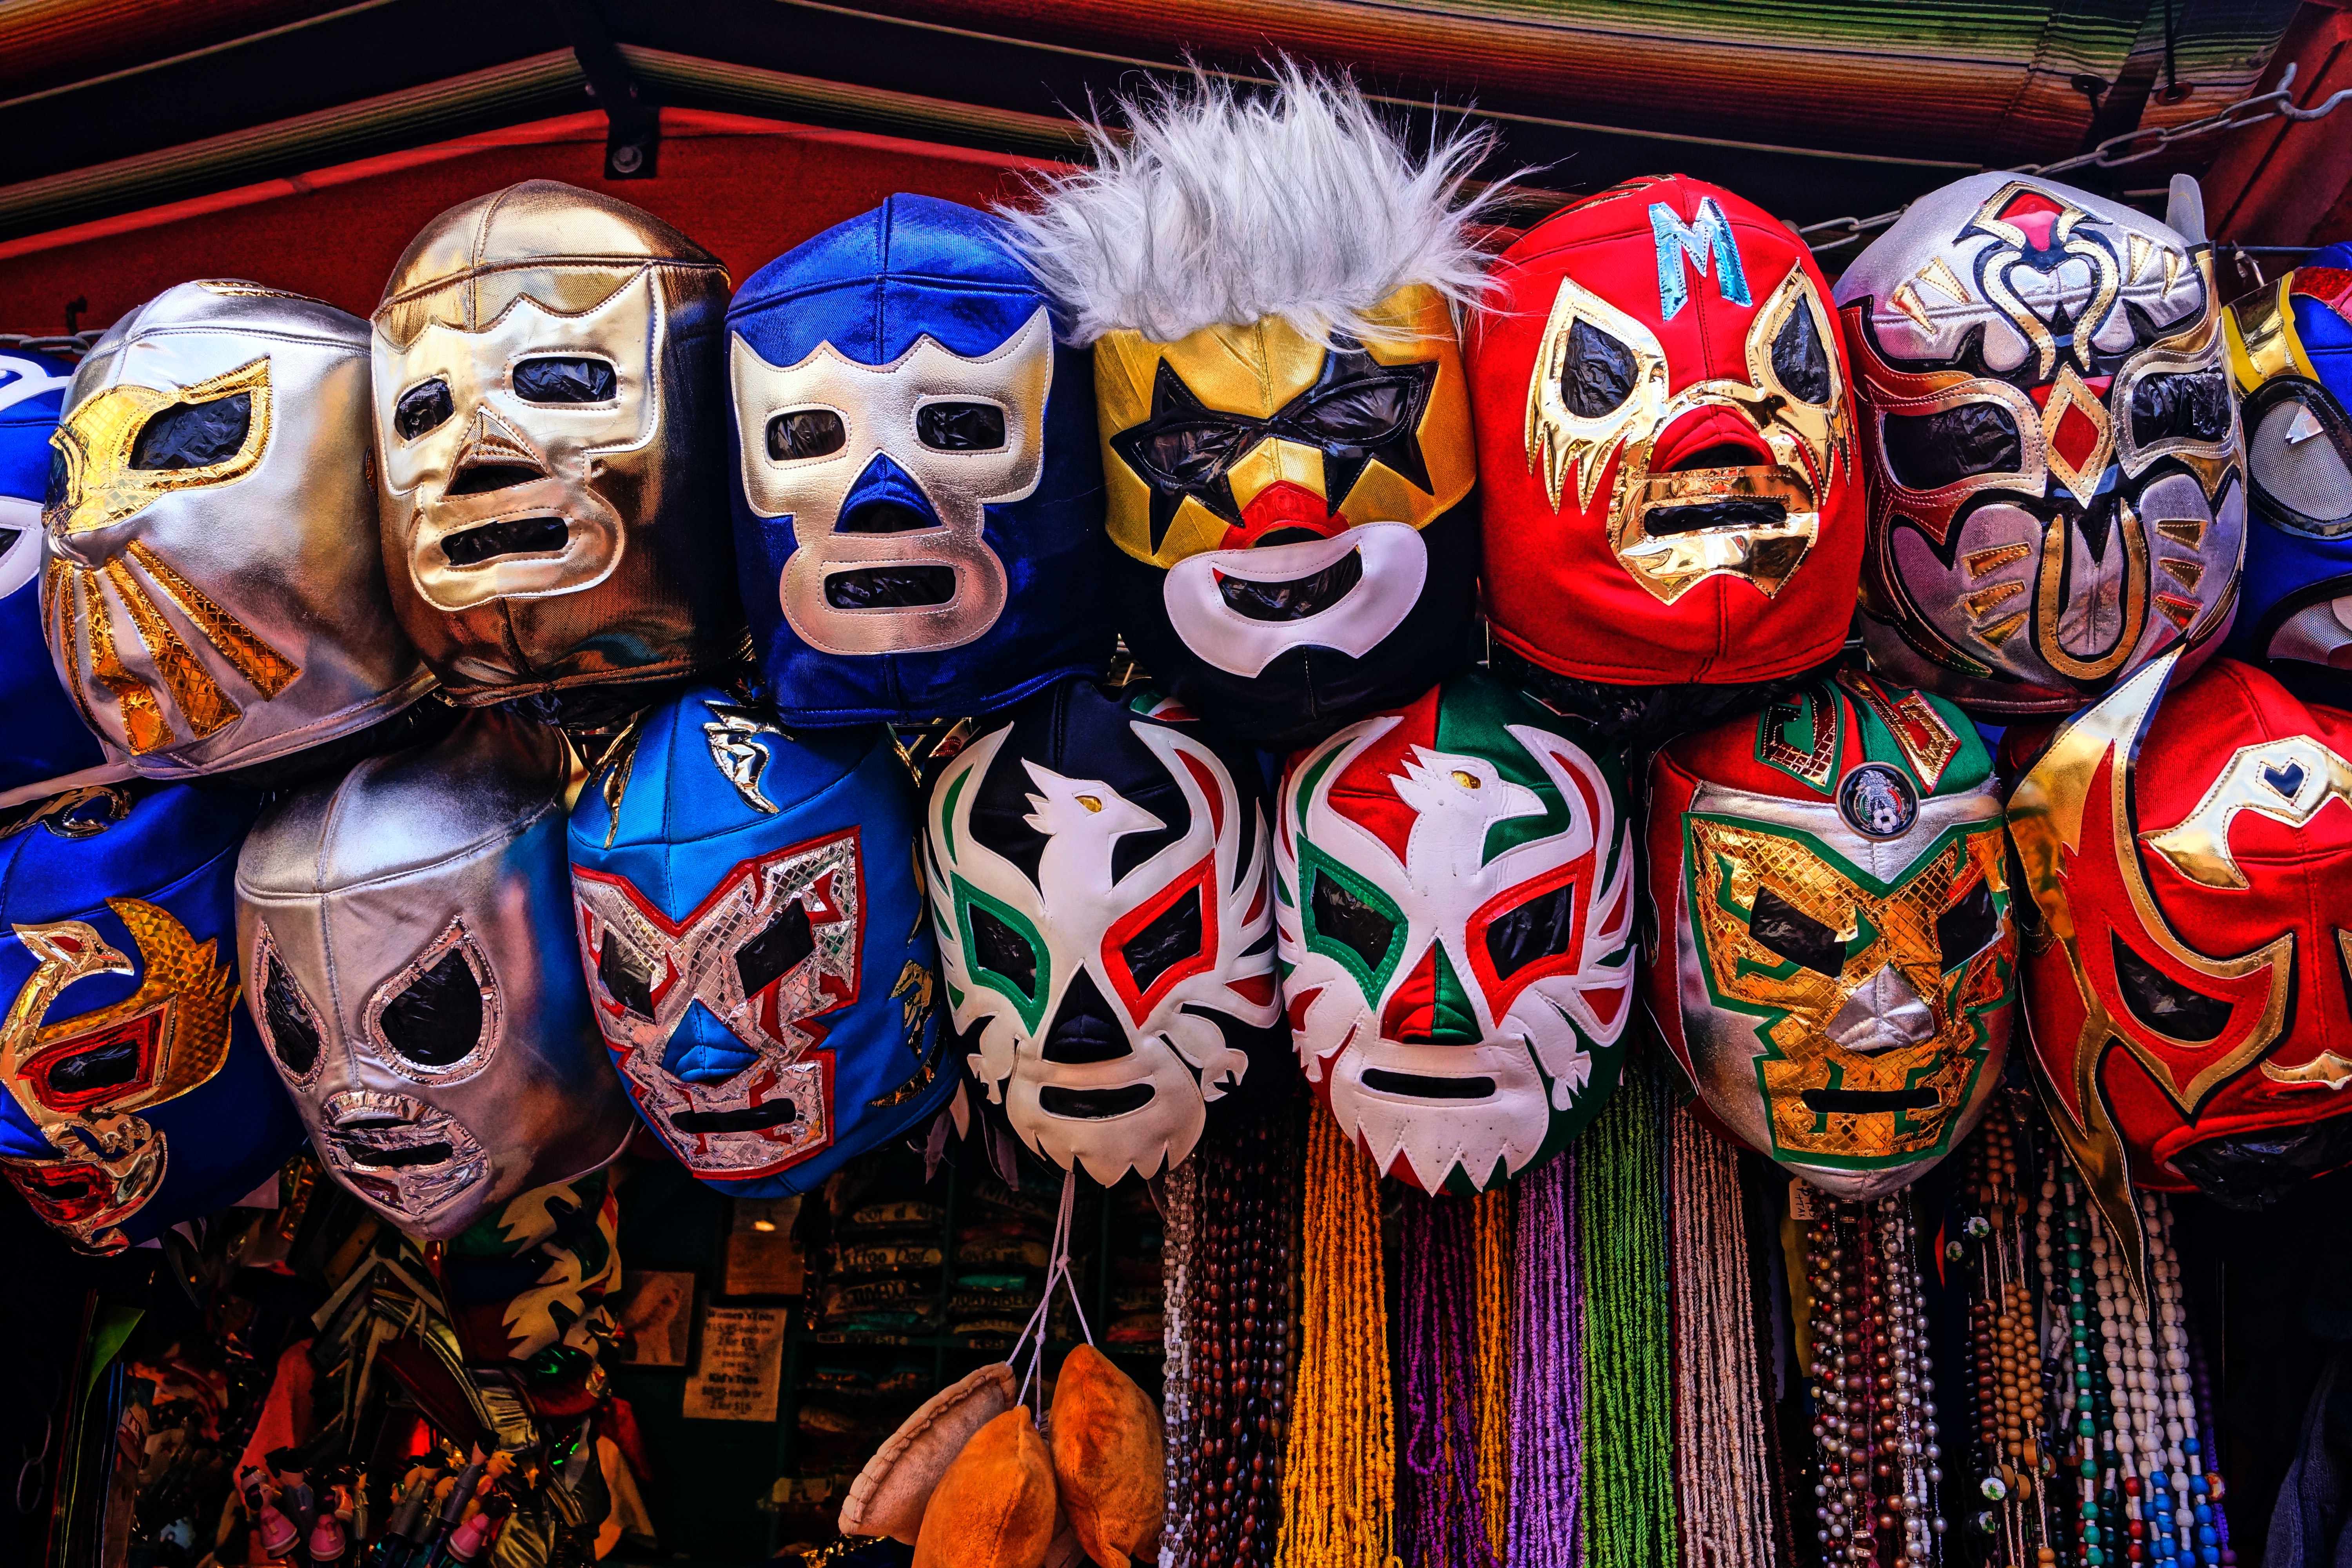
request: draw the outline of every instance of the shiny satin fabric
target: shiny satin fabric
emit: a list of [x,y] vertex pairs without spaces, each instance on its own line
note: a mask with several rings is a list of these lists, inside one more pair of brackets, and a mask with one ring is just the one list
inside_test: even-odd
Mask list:
[[2236,608],[2247,500],[2239,423],[2227,370],[2210,249],[2120,204],[2043,178],[1992,173],[1966,177],[1916,202],[1845,270],[1835,289],[1862,409],[1861,434],[1874,478],[1863,605],[1864,639],[1874,669],[1942,694],[1979,715],[2064,714],[2095,700],[2152,658],[2179,647],[2189,669],[2221,647]]
[[935,951],[919,884],[916,792],[887,731],[878,724],[794,733],[738,692],[699,685],[650,713],[615,745],[578,796],[568,830],[575,935],[598,1025],[644,1125],[696,1176],[731,1194],[762,1197],[810,1191],[853,1157],[927,1121],[957,1086],[934,982]]
[[238,950],[254,978],[245,1000],[329,1173],[385,1219],[410,1234],[447,1239],[525,1189],[572,1178],[614,1158],[633,1126],[628,1102],[598,1036],[572,941],[563,836],[567,752],[555,731],[490,710],[473,714],[439,742],[361,763],[339,783],[301,791],[272,805],[247,839],[236,870]]
[[65,397],[43,521],[47,538],[40,594],[45,630],[58,674],[110,758],[147,777],[176,779],[254,768],[354,735],[415,703],[434,681],[395,619],[374,537],[366,327],[358,319],[315,300],[239,281],[208,280],[172,288],[115,322],[78,366]]
[[383,552],[399,619],[457,702],[469,706],[551,694],[559,714],[584,711],[586,688],[676,679],[734,656],[740,637],[720,475],[724,387],[719,336],[729,282],[718,261],[661,221],[613,197],[537,180],[459,205],[429,223],[396,265],[372,321]]
[[1062,676],[1101,672],[1112,651],[1101,471],[1090,415],[1092,387],[1087,353],[1057,344],[1045,293],[1008,248],[995,218],[950,202],[904,194],[797,247],[746,280],[728,310],[736,540],[743,600],[771,694],[786,721],[805,726],[914,721],[995,710]]
[[235,1202],[266,1181],[300,1146],[301,1128],[241,1006],[232,882],[239,844],[261,805],[257,795],[133,783],[78,790],[0,839],[0,1172],[44,1221],[87,1251],[115,1252]]

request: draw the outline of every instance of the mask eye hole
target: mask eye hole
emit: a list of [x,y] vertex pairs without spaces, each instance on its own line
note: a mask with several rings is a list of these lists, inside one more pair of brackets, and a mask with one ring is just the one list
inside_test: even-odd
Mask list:
[[1395,440],[1411,407],[1407,384],[1392,378],[1356,380],[1329,388],[1290,416],[1289,422],[1324,444],[1373,447]]
[[2269,400],[2257,416],[2254,403],[2248,404],[2247,458],[2252,482],[2266,520],[2305,531],[2333,537],[2352,526],[2352,467],[2347,467],[2347,452],[2352,452],[2352,431],[2323,392],[2275,383],[2292,389]]
[[274,951],[266,957],[261,994],[268,1044],[272,1052],[287,1071],[299,1079],[306,1078],[315,1069],[321,1049],[320,1035],[306,998]]
[[57,509],[68,503],[71,497],[71,470],[63,450],[52,447],[49,458],[44,503],[46,509]]
[[451,391],[445,381],[436,378],[421,384],[402,393],[395,401],[393,421],[394,431],[404,441],[413,441],[446,422],[455,412]]
[[1844,943],[1833,929],[1794,907],[1769,887],[1759,887],[1754,900],[1748,927],[1751,937],[1762,947],[1779,956],[1821,974],[1835,977],[1843,973]]
[[2215,1039],[2228,1024],[2232,1010],[2230,1003],[2205,995],[2184,985],[2143,961],[2118,938],[2110,937],[2118,989],[2127,1008],[2141,1025],[2178,1040],[2202,1042]]
[[1006,444],[1005,411],[992,404],[967,401],[927,403],[916,411],[916,434],[924,446],[940,450],[954,451],[1002,449]]
[[654,1019],[656,1007],[653,993],[655,976],[652,966],[608,926],[603,934],[596,967],[597,976],[613,1000],[631,1014],[648,1020]]
[[617,375],[612,364],[601,359],[583,356],[540,356],[517,363],[511,374],[515,395],[530,403],[551,405],[583,405],[610,403],[617,398]]
[[1774,340],[1770,359],[1774,376],[1783,390],[1807,405],[1818,406],[1828,403],[1832,390],[1829,359],[1809,307],[1801,296]]
[[1038,960],[1035,952],[1025,936],[995,914],[975,903],[970,910],[974,950],[981,965],[1018,988],[1023,996],[1034,1002],[1036,998]]
[[243,448],[250,428],[251,394],[240,392],[203,403],[176,405],[155,413],[142,426],[134,443],[129,466],[139,470],[179,470],[209,467],[229,461]]
[[811,408],[787,411],[772,417],[766,428],[766,446],[770,460],[781,462],[803,460],[827,456],[842,451],[846,443],[845,426],[840,415],[832,409]]
[[1210,421],[1164,426],[1135,442],[1134,455],[1156,480],[1168,487],[1197,486],[1213,481],[1237,455],[1245,432],[1234,426]]
[[1938,916],[1937,926],[1941,968],[1947,972],[1956,968],[1982,950],[1999,934],[2000,922],[1990,883],[1980,877],[1966,895]]
[[796,900],[775,911],[764,929],[737,950],[736,963],[744,996],[751,998],[798,966],[813,953],[814,946],[812,922],[803,902]]
[[451,1066],[467,1057],[480,1042],[484,1016],[482,987],[462,949],[453,946],[382,1009],[377,1024],[386,1043],[404,1058],[419,1066],[436,1068]]
[[1979,474],[2018,472],[2022,466],[2022,447],[2018,428],[2008,408],[1997,402],[1970,402],[1921,415],[1885,415],[1882,426],[1885,458],[1895,482],[1911,490],[1932,491]]
[[1527,966],[1566,953],[1574,932],[1574,884],[1564,884],[1516,907],[1488,925],[1485,938],[1487,952],[1497,977],[1506,980]]
[[1369,968],[1378,968],[1394,941],[1395,922],[1361,899],[1335,878],[1318,869],[1308,901],[1318,935],[1330,939],[1356,955]]
[[42,1073],[46,1087],[56,1095],[79,1099],[134,1083],[142,1058],[138,1040],[118,1036],[75,1054],[52,1060]]
[[2167,439],[2182,438],[2202,442],[2220,442],[2228,437],[2231,421],[2230,394],[2222,370],[2216,368],[2190,373],[2145,375],[2133,387],[2129,406],[2133,441],[2141,447]]
[[1580,318],[1574,321],[1567,337],[1560,374],[1560,395],[1565,405],[1577,417],[1591,419],[1606,416],[1623,405],[1633,391],[1636,367],[1633,351],[1612,335]]
[[1203,922],[1200,889],[1192,887],[1125,943],[1120,952],[1139,991],[1148,992],[1160,976],[1177,964],[1201,953],[1203,939]]

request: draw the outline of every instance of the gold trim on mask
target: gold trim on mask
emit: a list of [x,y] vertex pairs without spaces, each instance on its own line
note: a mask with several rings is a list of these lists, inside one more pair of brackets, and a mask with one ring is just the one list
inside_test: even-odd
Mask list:
[[2235,302],[2221,312],[2226,357],[2240,394],[2250,393],[2270,380],[2292,375],[2315,382],[2319,379],[2300,342],[2293,322],[2289,276],[2284,275],[2267,288]]
[[1937,788],[1947,767],[1961,748],[1961,740],[1924,693],[1906,689],[1897,698],[1871,676],[1843,668],[1835,673],[1836,683],[1872,710],[1900,748],[1911,771],[1931,795]]
[[[2044,526],[2035,584],[2034,636],[2037,651],[2053,670],[2069,679],[2086,681],[2104,679],[2121,668],[2138,647],[2149,612],[2152,585],[2149,569],[2150,547],[2136,510],[2118,497],[2116,531],[2120,534],[2126,563],[2123,584],[2122,626],[2106,654],[2089,659],[2076,658],[2059,641],[2060,616],[2066,601],[2063,584],[2074,528],[2054,523]],[[2054,452],[2048,456],[2053,471],[2060,462]]]
[[[252,470],[265,449],[271,426],[269,363],[267,355],[194,384],[165,390],[127,384],[106,388],[68,413],[51,439],[66,462],[65,499],[48,508],[44,520],[51,532],[74,536],[107,527],[135,515],[166,493],[232,482]],[[130,466],[138,436],[152,418],[168,408],[214,402],[241,393],[249,395],[249,417],[244,441],[236,453],[218,463],[178,469],[136,469]]]
[[2308,735],[2295,735],[2239,748],[2231,756],[2189,816],[2171,828],[2142,833],[2139,838],[2192,882],[2216,889],[2241,890],[2251,886],[2229,847],[2229,828],[2239,811],[2250,811],[2292,828],[2302,829],[2331,800],[2342,800],[2352,809],[2352,763]]
[[111,610],[99,584],[103,580],[96,574],[72,570],[80,624],[86,629],[92,679],[114,697],[123,722],[127,748],[137,756],[168,746],[175,739],[152,688],[128,670],[116,650]]
[[2074,318],[2081,327],[2072,337],[2072,353],[2084,371],[2090,371],[2094,351],[2090,339],[2111,310],[2122,286],[2116,258],[2103,246],[2073,231],[2093,215],[2050,187],[2023,181],[2011,181],[1999,188],[1979,206],[1969,226],[2001,240],[2008,255],[1993,251],[1978,268],[1987,297],[2027,340],[2037,354],[2036,381],[2048,382],[2057,366],[2057,347],[2048,326],[2007,286],[2007,268],[2023,259],[2029,237],[2022,229],[1994,216],[2016,195],[2028,193],[2053,203],[2059,210],[2053,219],[2053,244],[2066,256],[2083,260],[2093,273],[2095,289],[2091,302]]
[[195,739],[204,739],[238,718],[240,711],[197,660],[131,574],[124,560],[117,556],[102,568],[103,579],[121,601],[152,664]]
[[202,636],[228,660],[236,672],[266,698],[275,698],[300,674],[300,668],[176,572],[142,541],[132,541],[128,552],[191,620]]

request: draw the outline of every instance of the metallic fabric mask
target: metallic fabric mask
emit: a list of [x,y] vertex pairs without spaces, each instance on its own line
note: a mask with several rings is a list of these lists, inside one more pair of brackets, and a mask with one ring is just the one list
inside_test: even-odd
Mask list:
[[431,222],[400,259],[373,317],[375,413],[381,453],[383,549],[400,619],[457,702],[470,705],[682,676],[736,652],[740,623],[721,511],[719,333],[729,282],[719,262],[656,217],[608,196],[537,180],[457,205]]
[[1387,336],[1314,342],[1280,318],[1202,329],[1173,343],[1153,342],[1134,331],[1112,331],[1095,343],[1095,381],[1121,631],[1145,665],[1182,700],[1253,743],[1277,749],[1315,740],[1370,708],[1405,700],[1457,661],[1475,612],[1475,460],[1465,379],[1450,305],[1434,289],[1409,284],[1384,300],[1369,320]]
[[257,795],[135,784],[87,788],[0,840],[0,1170],[46,1223],[89,1252],[116,1252],[241,1198],[271,1175],[300,1145],[301,1131],[238,1001],[232,881],[237,847],[259,808]]
[[2245,531],[2238,417],[2223,361],[2221,320],[2209,247],[2116,203],[2038,177],[1993,173],[1967,177],[1917,202],[1843,274],[1836,292],[1855,370],[1865,447],[1875,475],[1862,623],[1873,668],[1946,695],[1976,714],[2065,713],[2101,695],[2151,657],[2178,646],[2192,667],[2217,648],[2232,616]]
[[2314,254],[2305,264],[2231,307],[2224,326],[2229,364],[2239,395],[2254,525],[2248,530],[2242,600],[2228,647],[2231,656],[2264,665],[2292,689],[2319,701],[2352,702],[2352,246],[2335,246]]
[[767,679],[788,721],[818,724],[919,720],[996,710],[1063,675],[1099,672],[1111,652],[1099,460],[1090,417],[1089,363],[1084,351],[1057,346],[1045,292],[1008,249],[995,219],[952,203],[904,194],[810,240],[752,275],[728,311],[736,465],[735,517],[743,598]]
[[1598,1112],[1618,1079],[1633,984],[1633,838],[1616,760],[1586,752],[1547,710],[1480,674],[1463,674],[1401,710],[1361,719],[1289,763],[1282,783],[1276,847],[1279,945],[1296,1048],[1318,1097],[1381,1171],[1430,1191],[1475,1192],[1553,1156]]
[[1289,1080],[1276,986],[1264,796],[1255,761],[1158,694],[1134,690],[1120,698],[1078,679],[1040,691],[957,755],[934,782],[928,809],[929,892],[953,1020],[970,1046],[969,1068],[1025,1146],[1108,1185],[1131,1170],[1148,1178],[1185,1160],[1202,1136],[1210,1111],[1263,1100]]
[[2006,1060],[2015,991],[2016,943],[1997,784],[1978,731],[1948,703],[1847,670],[1742,719],[1671,743],[1652,763],[1649,848],[1654,942],[1644,964],[1649,1010],[1716,1126],[1835,1197],[1856,1202],[1906,1185],[1940,1160],[1980,1117]]
[[2066,721],[2033,753],[2034,737],[2014,731],[2008,742],[2030,761],[2009,801],[2009,824],[2041,921],[2026,934],[2027,1011],[2053,1124],[2122,1235],[2135,1235],[2124,1184],[2206,1194],[2242,1207],[2266,1203],[2302,1180],[2352,1162],[2352,1008],[2347,973],[2352,944],[2352,714],[2302,703],[2259,668],[2222,659],[2182,685],[2177,652],[2148,664],[2095,706]]
[[937,1071],[945,1044],[934,1006],[932,942],[917,867],[918,809],[911,783],[887,731],[876,725],[793,736],[766,710],[715,687],[698,687],[654,711],[616,746],[576,801],[568,837],[579,947],[599,1026],[644,1123],[697,1176],[739,1196],[807,1192],[851,1158],[924,1121],[951,1096],[957,1075]]
[[1744,683],[1797,673],[1834,656],[1844,636],[1863,547],[1864,500],[1852,443],[1851,385],[1822,279],[1803,242],[1773,217],[1720,188],[1675,176],[1636,180],[1573,205],[1536,226],[1503,253],[1471,351],[1486,532],[1486,605],[1496,641],[1545,672],[1607,684]]
[[132,776],[127,764],[110,763],[68,696],[47,656],[39,590],[45,536],[40,518],[53,451],[51,443],[73,367],[70,363],[25,351],[0,352],[0,731],[10,738],[5,756],[0,756],[0,808],[82,786]]
[[177,285],[117,321],[79,364],[66,395],[43,520],[47,554],[40,596],[57,671],[110,756],[152,778],[182,778],[248,768],[353,734],[408,707],[434,683],[394,616],[373,533],[367,331],[359,320],[318,301],[235,280]]
[[251,976],[246,1000],[330,1174],[404,1232],[447,1239],[525,1189],[570,1179],[611,1160],[633,1126],[628,1102],[598,1037],[571,935],[571,895],[562,844],[567,755],[556,733],[499,712],[476,713],[438,743],[361,763],[338,784],[308,789],[273,805],[249,836],[236,868],[237,939]]

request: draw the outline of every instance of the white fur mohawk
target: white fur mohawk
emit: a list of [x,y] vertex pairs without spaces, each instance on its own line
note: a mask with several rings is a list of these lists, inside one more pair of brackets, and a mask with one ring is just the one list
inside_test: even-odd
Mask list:
[[1087,124],[1095,166],[1038,179],[1028,205],[1001,210],[1023,259],[1066,310],[1068,339],[1080,346],[1118,329],[1170,342],[1203,328],[1278,317],[1314,342],[1327,342],[1334,333],[1374,341],[1397,335],[1368,321],[1370,311],[1401,287],[1420,282],[1465,305],[1486,289],[1485,265],[1465,234],[1503,191],[1500,181],[1475,202],[1458,201],[1465,181],[1494,146],[1492,132],[1458,131],[1433,141],[1418,163],[1351,80],[1276,58],[1272,91],[1247,95],[1196,68],[1189,84],[1113,99],[1127,135],[1107,130],[1098,112]]

